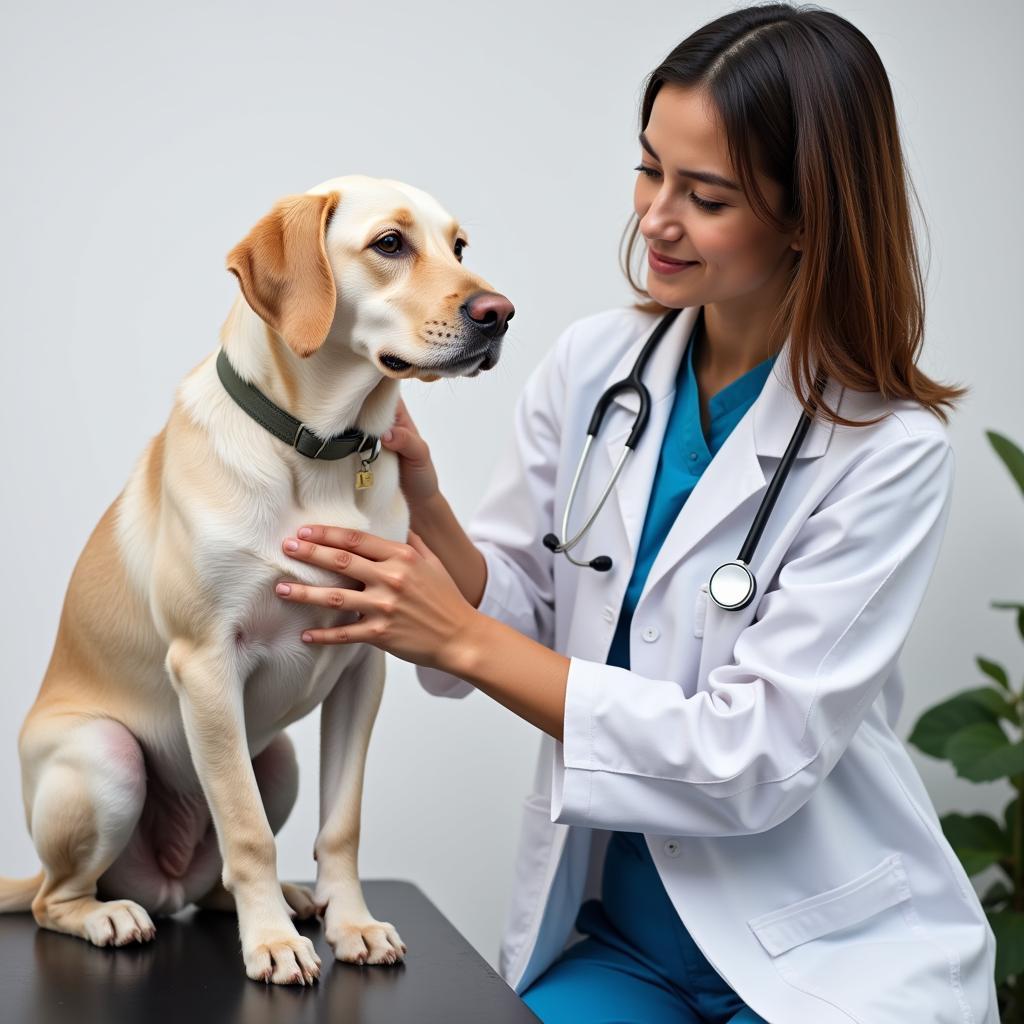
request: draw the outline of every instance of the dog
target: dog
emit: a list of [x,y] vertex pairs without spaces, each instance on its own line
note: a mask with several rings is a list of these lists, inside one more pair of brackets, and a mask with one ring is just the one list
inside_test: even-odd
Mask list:
[[[142,452],[125,486],[94,527],[69,580],[51,659],[19,736],[24,811],[43,869],[31,880],[0,880],[0,911],[31,910],[38,925],[104,946],[149,941],[155,934],[152,918],[193,904],[236,911],[247,977],[277,984],[311,984],[319,977],[320,959],[292,920],[319,915],[336,958],[349,963],[393,964],[408,952],[393,924],[371,917],[356,873],[365,754],[385,683],[385,652],[369,644],[313,645],[301,641],[302,630],[353,622],[358,613],[282,601],[273,590],[279,579],[360,589],[360,582],[284,556],[281,541],[304,523],[331,522],[405,542],[411,518],[399,485],[398,458],[376,440],[394,421],[402,379],[474,376],[496,364],[514,306],[461,261],[468,235],[431,195],[402,182],[348,174],[278,200],[226,257],[240,290],[219,333],[220,346],[189,372],[178,387],[167,423]],[[295,750],[284,728],[321,705],[320,824],[314,847],[317,880],[313,892],[278,880],[274,839],[298,793]]]

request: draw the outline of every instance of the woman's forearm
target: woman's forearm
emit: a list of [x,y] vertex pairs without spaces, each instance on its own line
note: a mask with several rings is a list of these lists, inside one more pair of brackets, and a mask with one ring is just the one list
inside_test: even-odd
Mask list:
[[476,611],[470,626],[444,656],[442,669],[464,680],[562,743],[565,705],[570,659],[546,647],[496,619]]
[[[459,635],[458,642],[446,656],[443,669],[471,683],[489,696],[558,740],[562,741],[564,711],[569,659],[548,648],[495,619],[476,612],[471,627]],[[441,561],[468,602],[478,609],[487,581],[487,567],[483,556],[462,528],[443,495],[439,493],[425,505],[411,511],[410,526]]]
[[487,582],[487,567],[483,556],[462,528],[443,494],[439,492],[432,499],[415,509],[411,508],[410,527],[439,558],[467,601],[475,608],[479,606]]

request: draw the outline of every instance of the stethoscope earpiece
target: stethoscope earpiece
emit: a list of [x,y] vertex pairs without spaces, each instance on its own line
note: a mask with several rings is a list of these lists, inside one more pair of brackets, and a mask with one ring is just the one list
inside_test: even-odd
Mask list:
[[[586,563],[576,562],[572,557],[567,554],[571,561],[580,566],[588,566],[600,572],[605,572],[610,570],[613,563],[611,558],[605,555],[597,556]],[[552,533],[547,533],[542,540],[546,547],[556,553],[565,549],[560,543],[556,535]]]

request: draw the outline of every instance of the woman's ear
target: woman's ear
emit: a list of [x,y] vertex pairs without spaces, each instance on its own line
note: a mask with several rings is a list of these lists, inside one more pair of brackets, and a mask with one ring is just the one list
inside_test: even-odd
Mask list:
[[237,277],[248,305],[281,336],[298,356],[305,358],[316,352],[325,340],[333,321],[337,298],[333,273],[326,253],[325,238],[327,226],[340,198],[338,190],[322,195],[299,194],[286,196],[277,201],[270,212],[259,220],[247,236],[228,253],[226,267]]

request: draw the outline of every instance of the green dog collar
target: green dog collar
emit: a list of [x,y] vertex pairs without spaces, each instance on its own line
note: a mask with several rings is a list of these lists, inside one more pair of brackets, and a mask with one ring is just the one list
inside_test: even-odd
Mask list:
[[238,376],[222,347],[216,362],[218,375],[227,392],[238,405],[264,428],[305,456],[312,459],[338,460],[356,452],[373,450],[373,457],[367,461],[373,461],[379,451],[379,439],[356,429],[346,430],[323,440],[297,419],[275,405],[258,389]]

